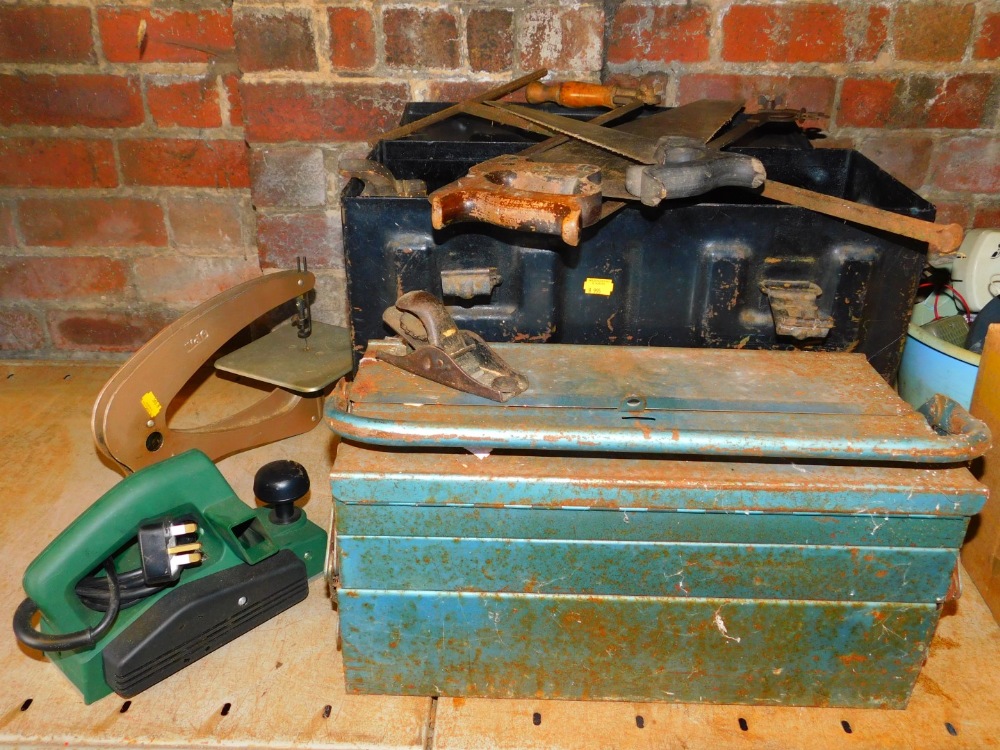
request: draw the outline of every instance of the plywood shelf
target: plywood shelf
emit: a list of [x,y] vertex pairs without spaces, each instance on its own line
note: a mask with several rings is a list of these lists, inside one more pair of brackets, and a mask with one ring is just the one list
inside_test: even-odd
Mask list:
[[[346,695],[335,641],[336,619],[322,581],[313,581],[308,600],[126,703],[115,695],[85,707],[76,691],[51,664],[18,646],[11,635],[0,640],[5,676],[0,682],[0,744],[33,747],[127,746],[194,747],[441,748],[706,748],[986,748],[1000,746],[1000,629],[966,576],[965,591],[954,612],[943,618],[909,707],[903,711],[542,701],[504,701]],[[23,596],[19,578],[27,565],[76,515],[116,482],[120,476],[100,461],[91,444],[90,413],[94,398],[114,368],[101,364],[0,363],[0,460],[4,503],[0,518],[0,537],[5,563],[0,580],[0,609],[8,619]],[[250,498],[253,471],[273,458],[293,458],[305,464],[314,480],[307,511],[320,525],[328,524],[331,492],[325,479],[336,452],[331,434],[322,426],[305,435],[225,459],[219,466],[242,498]],[[179,409],[175,420],[197,424],[233,410],[248,391],[221,378],[209,377]]]

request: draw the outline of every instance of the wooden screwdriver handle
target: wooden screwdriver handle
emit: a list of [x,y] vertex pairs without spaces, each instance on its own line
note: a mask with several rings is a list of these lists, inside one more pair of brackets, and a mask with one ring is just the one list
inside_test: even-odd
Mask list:
[[574,81],[569,81],[547,85],[536,81],[528,84],[525,89],[525,96],[527,101],[532,104],[537,104],[545,102],[553,102],[570,108],[599,107],[612,108],[616,106],[614,102],[614,87],[590,83]]
[[528,103],[535,104],[546,102],[553,102],[566,107],[574,108],[597,107],[613,108],[636,101],[651,105],[660,104],[660,97],[643,88],[629,88],[576,81],[566,81],[549,85],[535,81],[525,86],[525,96]]

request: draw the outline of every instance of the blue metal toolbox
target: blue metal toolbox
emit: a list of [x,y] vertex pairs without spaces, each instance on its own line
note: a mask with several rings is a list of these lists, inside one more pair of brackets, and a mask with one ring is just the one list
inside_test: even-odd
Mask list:
[[512,344],[493,344],[495,351],[529,380],[529,389],[504,405],[449,389],[375,359],[378,350],[399,351],[399,340],[372,341],[352,384],[341,387],[327,403],[328,422],[342,436],[331,481],[335,503],[330,570],[335,587],[348,692],[465,696],[603,699],[902,708],[906,705],[946,599],[955,595],[953,576],[968,520],[984,503],[986,492],[964,465],[990,441],[986,428],[952,403],[936,397],[919,414],[906,405],[859,354]]

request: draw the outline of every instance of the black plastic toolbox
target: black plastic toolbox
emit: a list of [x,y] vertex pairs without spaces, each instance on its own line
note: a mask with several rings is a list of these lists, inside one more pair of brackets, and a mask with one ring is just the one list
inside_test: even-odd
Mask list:
[[[736,189],[717,190],[696,200],[666,202],[653,210],[635,203],[583,232],[579,247],[566,246],[558,237],[506,230],[480,223],[462,223],[434,231],[426,198],[360,197],[361,183],[352,179],[341,193],[353,346],[357,360],[369,340],[391,334],[380,316],[402,293],[421,288],[444,297],[457,323],[492,341],[768,349],[803,349],[862,352],[887,381],[894,382],[915,292],[926,257],[925,244],[786,205],[776,204]],[[759,132],[752,146],[739,142],[730,149],[758,156],[773,179],[932,221],[935,208],[855,150],[815,149],[796,127],[778,124]],[[538,139],[534,135],[461,115],[403,139],[381,142],[370,155],[401,179],[422,179],[431,191],[465,175],[471,166],[498,155],[516,152]],[[800,340],[776,333],[770,303],[761,286],[766,282],[811,282],[822,290],[816,301],[820,314],[832,317],[833,326],[825,337]],[[487,290],[472,297],[449,294],[456,275]],[[446,104],[410,104],[402,121],[408,122]],[[586,116],[594,114],[549,108],[565,114]]]

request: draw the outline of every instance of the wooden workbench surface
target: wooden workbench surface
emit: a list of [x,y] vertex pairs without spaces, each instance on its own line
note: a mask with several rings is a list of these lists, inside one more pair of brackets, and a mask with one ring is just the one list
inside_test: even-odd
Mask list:
[[[1000,631],[968,578],[954,614],[944,617],[907,711],[541,701],[503,701],[345,695],[339,655],[335,647],[335,618],[322,581],[313,581],[309,599],[128,702],[112,695],[87,707],[60,672],[36,653],[21,649],[8,629],[0,644],[4,668],[0,686],[0,745],[116,747],[143,743],[164,747],[231,746],[235,747],[634,748],[850,748],[984,748],[1000,746]],[[0,532],[4,563],[0,584],[0,614],[7,622],[24,595],[19,581],[27,564],[84,509],[120,478],[97,457],[90,433],[90,411],[98,391],[114,369],[103,364],[0,363],[0,487],[3,491]],[[313,478],[313,491],[305,510],[322,526],[328,525],[331,494],[326,480],[334,450],[332,436],[323,426],[308,434],[223,460],[219,466],[242,498],[250,500],[253,471],[272,458],[294,458],[305,465]],[[197,424],[225,413],[244,400],[247,390],[212,376],[178,409],[175,424]]]

